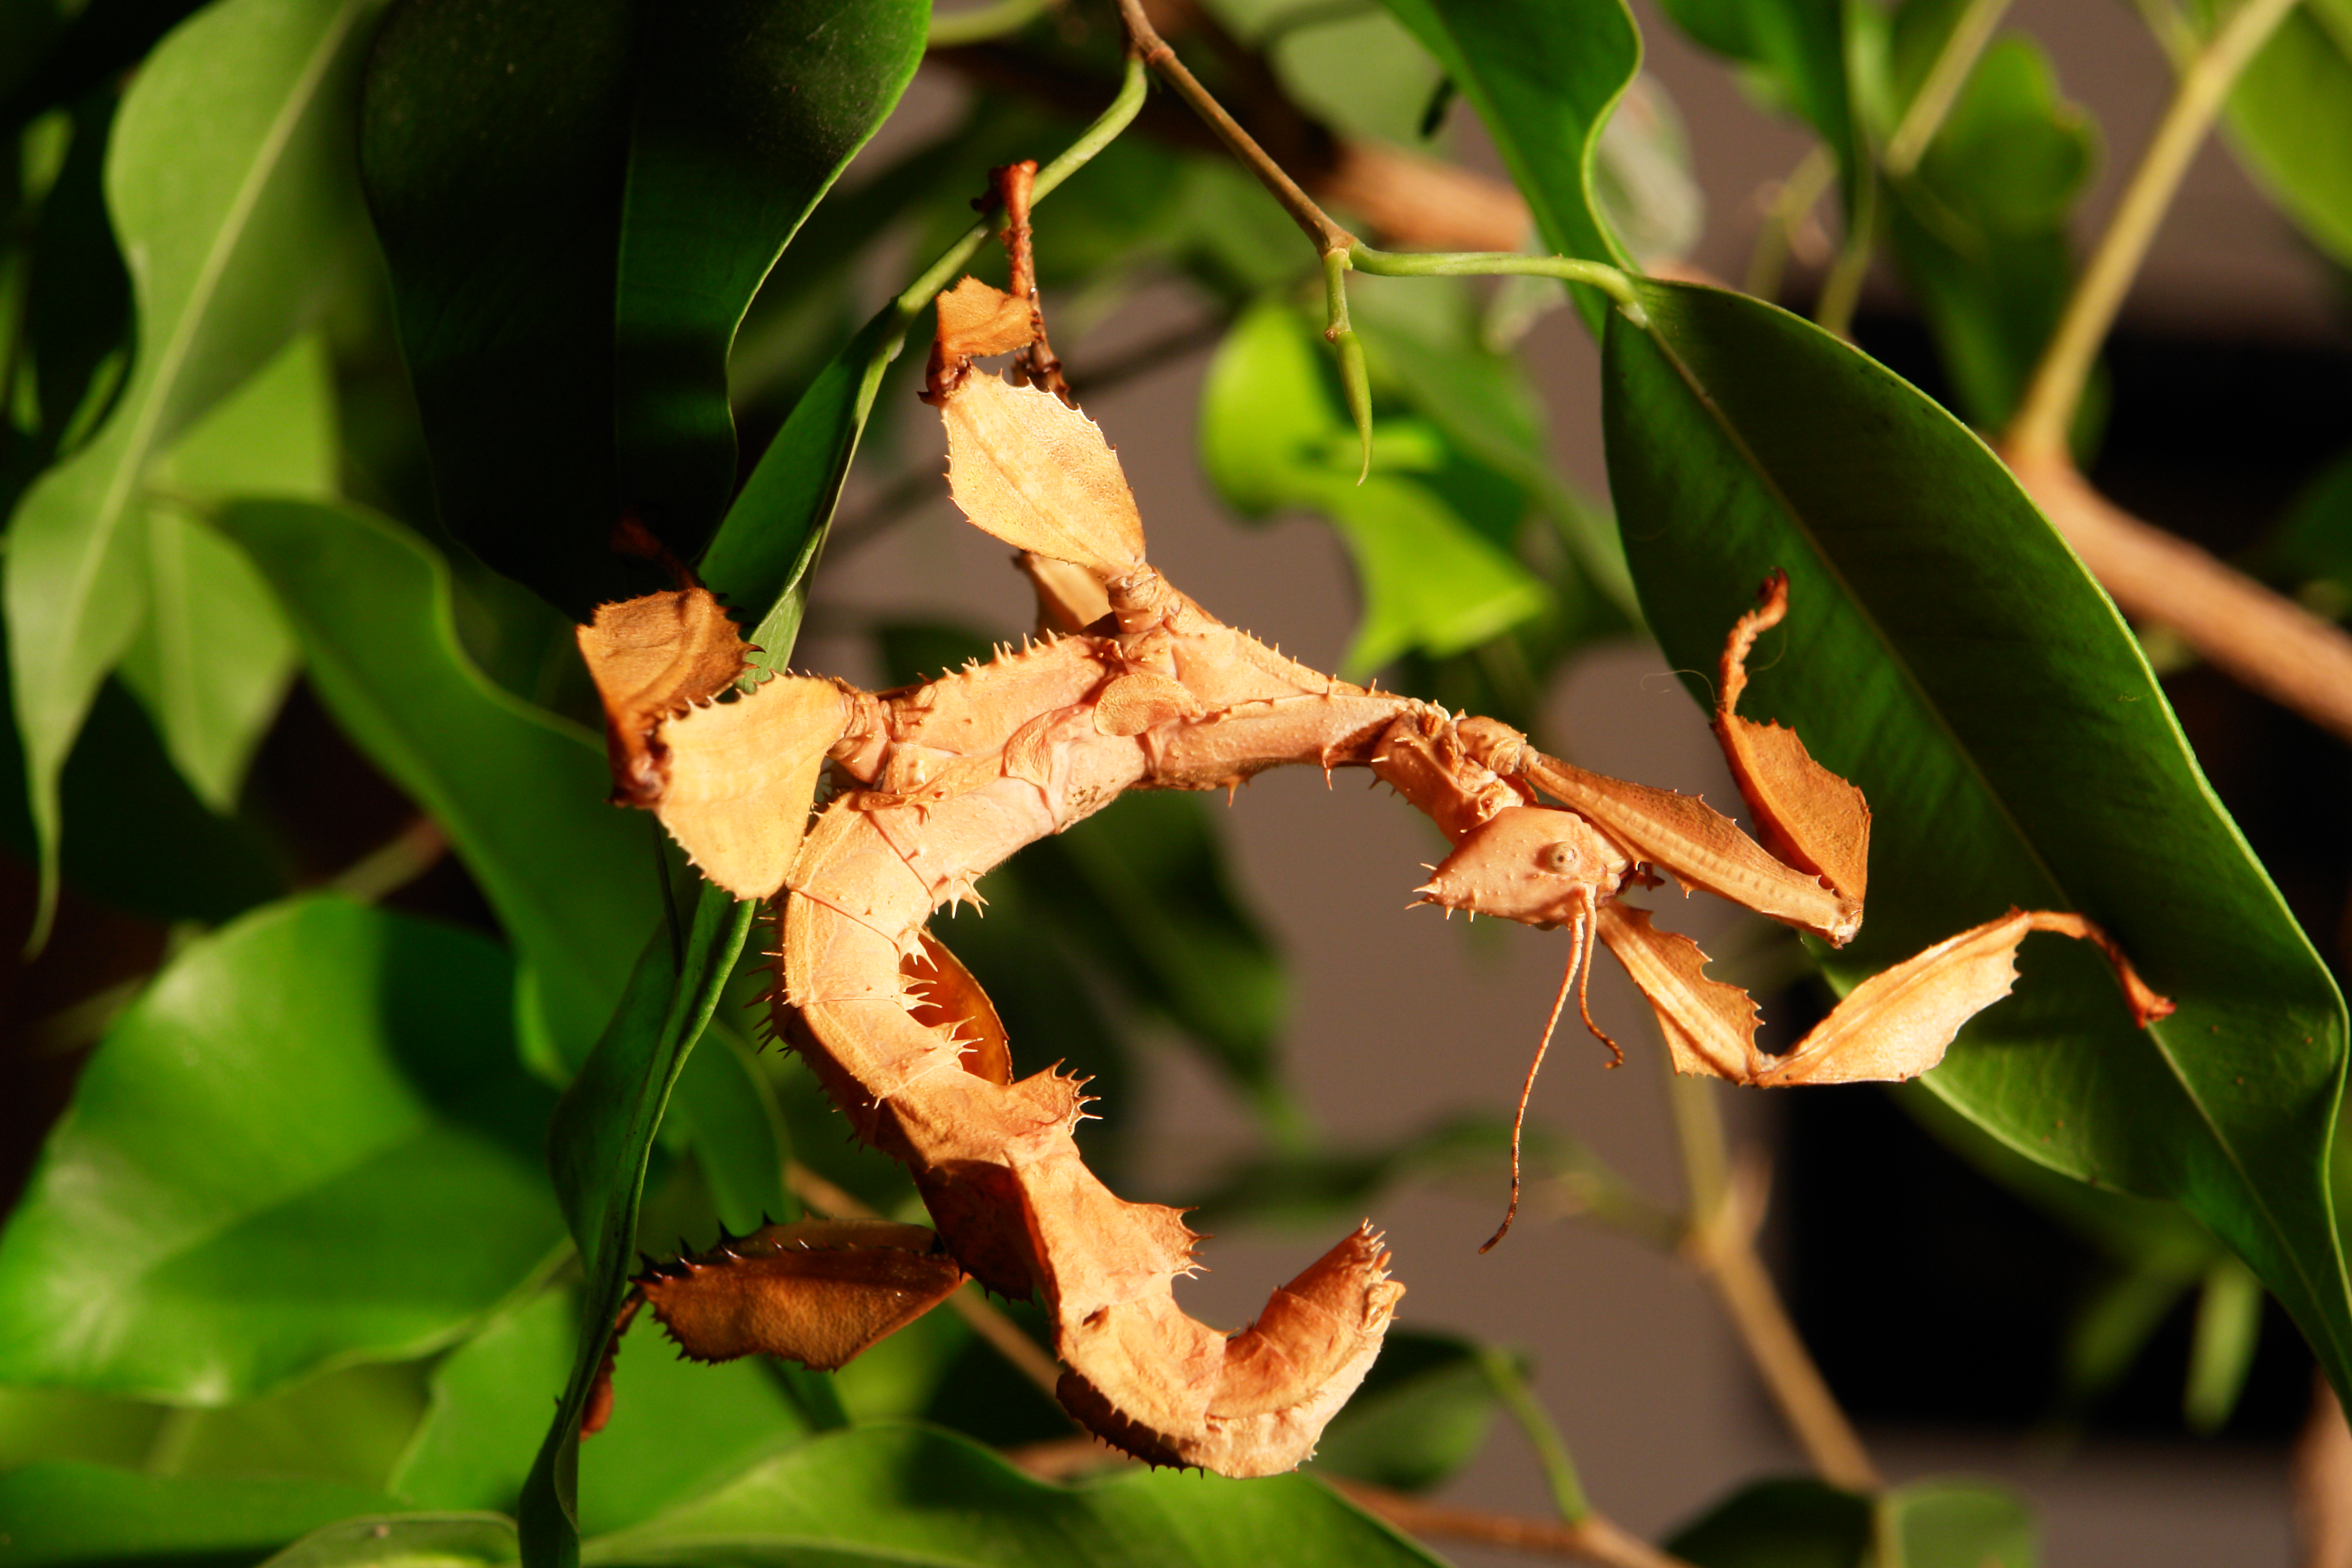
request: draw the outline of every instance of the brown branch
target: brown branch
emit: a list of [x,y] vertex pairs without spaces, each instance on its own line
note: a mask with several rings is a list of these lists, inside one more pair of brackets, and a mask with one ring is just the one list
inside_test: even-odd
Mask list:
[[[1059,1364],[1013,1320],[969,1283],[947,1298],[945,1304],[1028,1380],[1058,1403]],[[805,1205],[828,1218],[880,1218],[878,1213],[847,1192],[795,1160],[786,1166],[786,1185]]]
[[2220,561],[2197,545],[2126,513],[2091,488],[2063,454],[2037,458],[2013,449],[2003,453],[2016,477],[2122,610],[2130,616],[2172,626],[2204,658],[2247,688],[2287,707],[2336,735],[2352,741],[2352,636]]
[[1462,1541],[1605,1564],[1612,1568],[1688,1568],[1688,1564],[1628,1533],[1597,1512],[1574,1522],[1484,1513],[1426,1503],[1410,1496],[1340,1478],[1325,1477],[1333,1489],[1366,1510],[1412,1535]]
[[[1288,101],[1269,73],[1237,71],[1233,120],[1281,165],[1314,202],[1339,205],[1357,214],[1385,245],[1407,249],[1511,251],[1524,247],[1533,228],[1529,209],[1513,185],[1478,172],[1386,143],[1339,136]],[[1076,114],[1100,102],[1101,78],[1002,43],[937,51],[931,58],[965,77]],[[1164,143],[1204,152],[1225,146],[1207,124],[1181,106],[1162,98],[1144,106],[1135,128]]]

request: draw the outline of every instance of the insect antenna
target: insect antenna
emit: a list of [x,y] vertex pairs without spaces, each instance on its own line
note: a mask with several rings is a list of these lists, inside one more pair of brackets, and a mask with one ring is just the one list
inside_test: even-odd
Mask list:
[[1511,1192],[1506,1215],[1496,1232],[1478,1249],[1482,1255],[1495,1247],[1511,1229],[1520,1200],[1522,1186],[1521,1148],[1524,1121],[1533,1086],[1560,1016],[1572,989],[1578,992],[1581,1009],[1582,994],[1579,976],[1589,973],[1590,931],[1592,922],[1588,913],[1579,917],[1572,925],[1572,949],[1541,1038],[1528,1070],[1515,1116],[1511,1140]]

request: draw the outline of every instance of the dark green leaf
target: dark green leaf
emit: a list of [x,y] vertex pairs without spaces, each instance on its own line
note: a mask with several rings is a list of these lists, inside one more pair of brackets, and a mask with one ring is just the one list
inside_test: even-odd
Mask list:
[[2254,565],[2266,575],[2290,585],[2327,584],[2335,602],[2315,606],[2337,616],[2352,605],[2352,456],[2339,457],[2299,491],[2255,554]]
[[[68,808],[106,829],[75,836],[65,847],[63,877],[78,892],[121,909],[163,921],[223,921],[286,890],[268,841],[247,823],[215,816],[196,799],[166,754],[145,712],[118,680],[101,686],[61,779],[61,797]],[[0,784],[0,807],[12,849],[29,861],[37,851],[24,802],[22,769],[15,768]],[[0,768],[18,761],[13,727],[0,740]]]
[[737,451],[728,397],[728,353],[746,308],[776,258],[846,163],[894,107],[921,58],[930,6],[922,0],[719,0],[647,8],[636,47],[635,107],[619,235],[614,380],[621,504],[638,511],[676,549],[689,555],[714,529],[736,487]]
[[262,1568],[494,1568],[519,1561],[519,1543],[512,1521],[492,1514],[395,1514],[350,1519],[320,1529],[266,1562]]
[[2339,1385],[2352,1384],[2352,1323],[2324,1168],[2345,1070],[2345,1012],[2332,982],[2201,776],[2130,635],[2096,587],[1990,452],[1927,400],[1853,350],[1782,311],[1720,290],[1642,283],[1648,332],[1612,321],[1604,358],[1610,470],[1638,584],[1668,658],[1685,669],[1711,668],[1726,631],[1774,566],[1791,575],[1791,616],[1767,641],[1746,711],[1793,725],[1824,765],[1861,786],[1874,808],[1871,913],[1861,938],[1825,965],[1841,986],[2010,907],[2076,909],[2103,924],[2178,1013],[2137,1030],[2097,953],[2078,942],[2027,948],[2017,996],[1983,1014],[1927,1082],[1966,1115],[2026,1155],[2072,1175],[2179,1202],[2244,1256],[2294,1316]]
[[[1446,1122],[1392,1142],[1364,1148],[1322,1148],[1252,1159],[1223,1173],[1188,1205],[1212,1229],[1240,1223],[1261,1223],[1313,1227],[1339,1218],[1356,1219],[1373,1198],[1402,1180],[1464,1170],[1505,1170],[1510,1142],[1507,1122],[1478,1117]],[[1526,1132],[1529,1163],[1539,1167],[1555,1157],[1555,1145],[1538,1128]]]
[[2228,118],[2232,140],[2256,176],[2317,247],[2342,266],[2352,266],[2352,5],[2343,0],[2314,0],[2288,13],[2269,41],[2239,77],[2229,100]]
[[601,747],[586,733],[511,697],[482,678],[455,640],[446,568],[416,538],[352,507],[252,500],[227,508],[218,527],[245,548],[273,588],[302,642],[310,679],[342,727],[382,770],[443,827],[517,946],[522,963],[520,1006],[532,1060],[552,1075],[572,1070],[604,1026],[644,934],[658,918],[654,824],[641,814],[618,812],[604,803],[609,782]]
[[337,279],[336,258],[352,233],[346,142],[352,82],[374,0],[226,0],[173,35],[139,73],[114,122],[107,174],[109,205],[132,272],[141,345],[121,399],[96,438],[39,480],[20,502],[9,530],[5,593],[16,714],[27,761],[31,812],[46,869],[53,872],[61,829],[57,778],[100,683],[135,634],[147,605],[139,560],[144,475],[173,438],[271,357],[312,317]]
[[113,1568],[144,1562],[181,1568],[254,1562],[310,1530],[358,1514],[386,1512],[398,1507],[393,1500],[362,1489],[310,1480],[189,1479],[159,1477],[80,1465],[42,1463],[0,1476],[0,1520],[5,1520],[11,1568]]
[[[71,15],[63,28],[33,47],[33,39],[12,36],[9,40],[24,52],[8,56],[9,66],[22,70],[0,68],[0,89],[7,94],[0,108],[0,127],[11,132],[41,112],[79,99],[137,64],[172,28],[202,6],[205,0],[92,0],[77,10],[62,5],[54,8]],[[25,9],[51,10],[47,5]]]
[[362,179],[390,274],[402,346],[426,438],[442,518],[451,531],[495,568],[533,586],[578,620],[597,602],[665,585],[649,565],[637,574],[614,567],[607,540],[619,513],[614,421],[614,320],[618,226],[638,9],[632,0],[512,0],[464,5],[407,2],[390,14],[369,60],[360,132]]
[[1019,1568],[1121,1568],[1135,1564],[1255,1567],[1276,1542],[1286,1562],[1429,1565],[1436,1560],[1308,1479],[1295,1476],[1244,1481],[1176,1472],[1133,1472],[1096,1483],[1064,1488],[1029,1479],[997,1455],[948,1434],[914,1427],[876,1426],[828,1436],[758,1468],[719,1494],[634,1531],[590,1542],[583,1560],[603,1568],[638,1563],[908,1563]]
[[24,304],[39,423],[38,450],[46,458],[69,452],[102,421],[128,366],[131,321],[131,283],[105,208],[104,178],[108,143],[119,100],[110,92],[90,94],[75,106],[66,159],[38,211],[38,234]]
[[1439,1485],[1474,1458],[1486,1441],[1497,1403],[1495,1386],[1482,1365],[1477,1345],[1457,1337],[1392,1330],[1370,1373],[1319,1438],[1314,1460],[1315,1469],[1394,1489],[1419,1491]]
[[401,329],[448,527],[488,561],[582,619],[595,602],[660,584],[609,552],[609,530],[634,510],[681,557],[699,551],[736,485],[734,430],[727,399],[726,354],[752,293],[811,206],[895,102],[919,56],[928,12],[917,0],[652,6],[619,0],[580,5],[510,0],[471,7],[405,4],[390,18],[369,68],[361,149],[369,197],[390,266]]
[[548,1096],[510,1064],[508,962],[480,938],[336,900],[310,899],[272,906],[186,948],[118,1021],[87,1068],[0,1245],[0,1382],[61,1385],[192,1404],[233,1402],[336,1362],[411,1356],[452,1338],[524,1279],[558,1237],[537,1166]]
[[1698,1568],[1864,1568],[1872,1555],[1873,1510],[1870,1499],[1807,1479],[1761,1481],[1742,1489],[1668,1540],[1664,1549]]
[[[1512,0],[1475,5],[1463,0],[1383,0],[1390,9],[1429,49],[1478,113],[1530,207],[1544,246],[1559,255],[1622,265],[1629,261],[1606,224],[1594,187],[1594,165],[1602,126],[1639,68],[1642,40],[1624,0]],[[1589,289],[1577,289],[1578,304],[1596,331],[1602,322],[1603,301]]]

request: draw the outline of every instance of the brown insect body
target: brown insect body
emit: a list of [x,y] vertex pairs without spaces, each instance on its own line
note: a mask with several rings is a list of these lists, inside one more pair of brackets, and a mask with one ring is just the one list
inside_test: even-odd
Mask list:
[[[1024,550],[1046,626],[1077,627],[906,691],[869,696],[817,677],[784,676],[732,702],[665,691],[614,710],[631,739],[632,798],[650,804],[708,876],[741,898],[782,896],[777,1019],[862,1138],[907,1164],[956,1264],[992,1289],[1041,1300],[1051,1317],[1066,1406],[1102,1437],[1144,1458],[1251,1476],[1291,1468],[1370,1367],[1402,1291],[1368,1223],[1275,1294],[1249,1329],[1226,1336],[1181,1311],[1171,1281],[1192,1269],[1195,1239],[1175,1209],[1118,1199],[1083,1165],[1071,1134],[1087,1101],[1079,1082],[1051,1070],[1013,1080],[994,1010],[925,929],[935,909],[972,899],[984,874],[1024,846],[1083,818],[1130,788],[1225,788],[1276,765],[1368,766],[1434,822],[1455,847],[1421,890],[1423,901],[1573,931],[1556,1019],[1601,944],[1616,953],[1654,1006],[1676,1068],[1759,1084],[1908,1077],[1934,1065],[1962,1022],[2008,992],[2014,947],[2033,929],[2093,940],[2107,951],[2142,1021],[2168,1010],[2092,924],[2070,912],[2015,912],[1956,936],[1869,982],[1785,1057],[1759,1053],[1747,994],[1704,975],[1705,954],[1615,900],[1654,868],[1840,944],[1859,926],[1869,818],[1859,791],[1812,762],[1793,732],[1736,716],[1747,647],[1787,610],[1778,574],[1727,642],[1717,727],[1764,844],[1696,798],[1602,777],[1536,752],[1507,726],[1328,678],[1216,620],[1146,564],[1136,504],[1099,430],[1059,395],[972,372],[971,355],[1020,347],[1019,310],[968,279],[943,309],[929,392],[948,424],[952,493],[975,524]],[[857,1337],[824,1323],[725,1343],[810,1360]],[[803,837],[814,769],[828,756],[843,787]]]

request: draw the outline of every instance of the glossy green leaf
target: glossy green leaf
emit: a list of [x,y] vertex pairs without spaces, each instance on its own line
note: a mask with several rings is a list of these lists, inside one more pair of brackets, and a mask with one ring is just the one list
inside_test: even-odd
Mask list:
[[159,1474],[228,1478],[267,1476],[311,1479],[373,1489],[380,1487],[423,1419],[426,1404],[425,1373],[419,1362],[404,1362],[353,1364],[310,1377],[261,1396],[214,1407],[178,1410],[143,1460],[143,1468]]
[[57,1126],[0,1245],[0,1380],[205,1405],[243,1399],[326,1364],[415,1355],[453,1337],[524,1279],[558,1237],[537,1164],[548,1096],[513,1068],[505,1026],[510,971],[502,954],[479,938],[334,899],[309,899],[272,906],[185,948],[114,1026],[80,1079],[71,1113]]
[[[607,1427],[580,1447],[580,1496],[589,1530],[621,1529],[714,1489],[749,1466],[810,1434],[810,1427],[767,1367],[754,1360],[709,1366],[682,1360],[647,1315],[625,1340],[615,1363],[614,1411]],[[446,1358],[433,1374],[431,1410],[386,1487],[416,1508],[513,1510],[545,1426],[547,1401],[562,1392],[572,1364],[580,1308],[572,1291],[551,1289],[498,1321]]]
[[121,1568],[126,1564],[254,1562],[309,1531],[339,1520],[397,1509],[393,1500],[362,1489],[310,1480],[193,1479],[161,1477],[82,1465],[40,1463],[0,1476],[0,1520],[5,1520],[11,1568]]
[[520,1547],[513,1521],[494,1514],[394,1514],[343,1520],[316,1531],[268,1560],[260,1568],[497,1568],[520,1561]]
[[1497,1403],[1495,1387],[1481,1363],[1478,1346],[1457,1337],[1410,1331],[1391,1331],[1370,1373],[1318,1439],[1313,1469],[1402,1491],[1421,1491],[1442,1484],[1475,1457],[1487,1437]]
[[2343,0],[2313,0],[2289,13],[2238,79],[2227,105],[2231,139],[2252,171],[2311,240],[2339,265],[2352,266],[2352,5]]
[[[1559,255],[1624,265],[1631,261],[1610,230],[1594,187],[1597,150],[1604,122],[1640,68],[1643,43],[1624,0],[1517,0],[1475,4],[1465,0],[1383,0],[1389,9],[1428,48],[1478,113],[1517,186],[1528,201],[1543,246]],[[1574,289],[1589,325],[1600,330],[1604,304],[1591,289]]]
[[706,884],[699,894],[689,930],[659,925],[639,958],[602,1037],[559,1106],[548,1149],[557,1193],[580,1252],[585,1281],[570,1378],[525,1485],[518,1510],[528,1563],[572,1563],[578,1558],[581,1415],[635,1262],[637,1215],[655,1135],[688,1056],[709,1022],[747,938],[756,907]]
[[306,335],[193,428],[156,467],[148,483],[158,498],[147,508],[146,568],[149,616],[123,658],[122,677],[145,704],[177,766],[208,806],[233,812],[247,765],[283,698],[299,661],[297,647],[271,594],[244,554],[189,512],[236,494],[328,499],[336,488],[337,456],[331,367],[322,340]]
[[2095,133],[2081,110],[2059,97],[2047,57],[2031,39],[2005,37],[1990,47],[1911,180],[1895,183],[1890,205],[1895,258],[1924,313],[1964,414],[1981,428],[2000,428],[2012,411],[2065,304],[2073,272],[2066,225],[2097,158]]
[[132,271],[141,343],[121,397],[98,437],[26,494],[10,525],[5,593],[16,710],[27,760],[31,809],[49,886],[61,832],[57,778],[99,684],[134,636],[147,605],[140,559],[142,487],[149,467],[180,432],[268,361],[310,319],[335,279],[334,258],[352,229],[344,163],[352,79],[373,0],[228,0],[174,33],[140,72],[115,121],[107,174],[109,204]]
[[1213,362],[1203,391],[1200,437],[1202,462],[1227,503],[1251,517],[1298,507],[1327,515],[1349,545],[1360,580],[1363,615],[1342,667],[1360,678],[1412,649],[1441,656],[1462,651],[1542,612],[1549,601],[1543,587],[1508,551],[1526,507],[1525,496],[1508,479],[1458,455],[1433,425],[1386,417],[1376,426],[1373,472],[1359,484],[1360,447],[1335,373],[1315,342],[1316,329],[1288,304],[1268,300],[1247,312],[1228,335]]
[[921,1563],[960,1568],[1123,1568],[1144,1562],[1168,1568],[1262,1563],[1272,1542],[1287,1562],[1360,1564],[1433,1564],[1430,1555],[1308,1479],[1294,1476],[1244,1481],[1179,1472],[1131,1472],[1103,1481],[1064,1487],[1034,1480],[989,1450],[943,1433],[917,1427],[875,1426],[829,1436],[761,1467],[724,1490],[631,1531],[591,1542],[583,1560],[602,1568],[640,1563]]
[[1790,617],[1762,647],[1744,712],[1791,724],[1823,764],[1863,788],[1874,811],[1870,913],[1860,939],[1825,963],[1841,986],[2011,906],[2080,910],[2113,933],[2149,983],[2179,1005],[2170,1018],[2137,1029],[2098,954],[2079,942],[2029,944],[2016,996],[1982,1014],[1927,1082],[1967,1116],[2028,1156],[2074,1176],[2179,1202],[2242,1254],[2295,1317],[2339,1386],[2352,1382],[2352,1319],[2324,1169],[2345,1072],[2345,1014],[2333,983],[2203,779],[2128,630],[1991,454],[1928,400],[1848,346],[1775,308],[1716,289],[1641,284],[1650,331],[1612,321],[1603,362],[1612,488],[1649,619],[1672,662],[1687,670],[1712,669],[1725,633],[1773,567],[1790,574]]
[[614,558],[607,536],[623,513],[635,510],[682,557],[698,552],[735,487],[735,447],[726,385],[727,351],[751,296],[808,209],[895,101],[919,55],[927,12],[916,0],[660,6],[610,0],[583,5],[504,0],[464,7],[408,3],[395,11],[370,63],[361,143],[364,178],[393,279],[399,321],[448,527],[485,559],[582,619],[595,602],[661,585],[658,573]]
[[441,826],[514,942],[523,964],[517,1003],[533,1064],[557,1076],[577,1068],[610,1016],[644,934],[658,919],[654,825],[644,814],[617,812],[604,802],[610,784],[601,745],[585,732],[509,695],[481,677],[459,645],[452,626],[446,567],[415,537],[353,507],[254,500],[220,512],[216,525],[250,555],[297,630],[311,680],[340,723],[382,771]]
[[614,379],[621,500],[687,554],[710,535],[735,489],[738,452],[728,397],[728,352],[745,310],[771,266],[825,190],[897,103],[921,57],[930,11],[927,0],[720,0],[647,8],[636,47],[635,106],[619,234]]

